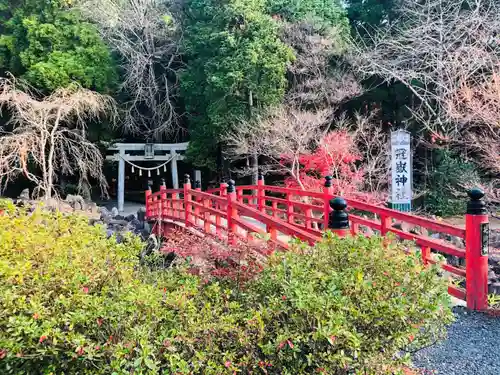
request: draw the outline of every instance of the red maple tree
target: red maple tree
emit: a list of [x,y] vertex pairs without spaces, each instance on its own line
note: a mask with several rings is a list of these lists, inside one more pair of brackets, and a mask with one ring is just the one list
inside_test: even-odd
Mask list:
[[[333,195],[366,201],[373,203],[380,203],[384,200],[378,194],[364,191],[364,180],[363,159],[361,154],[352,135],[348,132],[344,130],[337,130],[324,135],[321,139],[317,147],[311,152],[300,156],[299,161],[301,167],[298,176],[290,176],[285,179],[285,186],[291,188],[298,188],[304,190],[321,191],[325,183],[325,176],[332,176],[332,189]],[[290,162],[290,156],[284,154],[281,161],[285,165]]]

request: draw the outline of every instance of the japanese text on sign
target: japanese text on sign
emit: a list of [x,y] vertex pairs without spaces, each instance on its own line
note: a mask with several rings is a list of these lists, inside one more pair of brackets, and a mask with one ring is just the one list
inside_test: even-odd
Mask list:
[[410,204],[412,197],[411,153],[410,144],[410,133],[402,130],[398,130],[391,133],[391,150],[392,156],[391,160],[392,172],[392,203],[401,204]]

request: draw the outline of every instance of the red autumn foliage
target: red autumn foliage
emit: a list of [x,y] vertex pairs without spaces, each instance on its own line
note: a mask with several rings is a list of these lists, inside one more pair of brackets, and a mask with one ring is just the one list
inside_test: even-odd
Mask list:
[[204,277],[230,278],[234,280],[245,281],[251,279],[254,275],[262,270],[266,257],[274,251],[274,247],[263,241],[246,242],[241,240],[236,241],[236,244],[230,245],[214,236],[206,234],[202,237],[186,230],[180,229],[176,229],[169,233],[168,237],[165,241],[161,250],[164,253],[174,253],[181,258],[188,259],[190,264],[190,271]]
[[[352,135],[345,130],[329,132],[321,139],[319,144],[315,151],[302,155],[299,160],[301,166],[298,177],[288,177],[285,181],[286,187],[315,191],[321,191],[325,182],[324,176],[332,176],[332,189],[333,195],[360,200],[372,203],[380,203],[383,201],[377,194],[369,192],[363,192],[364,172],[362,165],[362,157],[360,152]],[[291,156],[286,155],[282,155],[282,163],[286,165],[291,160]]]

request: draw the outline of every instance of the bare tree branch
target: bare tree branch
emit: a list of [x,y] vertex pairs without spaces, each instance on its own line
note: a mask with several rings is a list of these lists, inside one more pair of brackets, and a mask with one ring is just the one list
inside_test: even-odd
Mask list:
[[[275,173],[286,174],[292,177],[301,185],[299,172],[300,168],[299,160],[301,156],[309,153],[319,142],[323,133],[322,127],[326,125],[329,117],[329,111],[321,111],[317,113],[296,110],[290,108],[280,107],[272,110],[268,113],[260,116],[253,122],[241,122],[232,133],[228,134],[226,138],[230,151],[230,157],[236,160],[246,158],[252,155],[258,155],[266,159],[266,164],[261,168],[267,173]],[[287,155],[290,161],[286,164],[282,163],[282,155]]]
[[340,56],[344,49],[336,28],[324,28],[320,25],[315,25],[314,20],[285,24],[283,31],[283,41],[295,50],[296,59],[288,70],[290,77],[290,86],[286,96],[286,102],[297,108],[313,108],[318,111],[323,108],[334,107],[345,100],[360,95],[363,91],[362,87],[350,70],[342,65]]
[[[280,173],[292,178],[301,189],[309,188],[308,181],[304,181],[305,176],[301,162],[305,156],[313,154],[321,145],[325,153],[322,163],[335,169],[326,171],[333,176],[335,181],[344,181],[341,170],[335,170],[340,164],[326,160],[330,158],[333,160],[337,158],[337,148],[331,151],[335,154],[329,155],[329,146],[324,144],[325,136],[330,128],[331,119],[328,110],[317,112],[303,111],[284,107],[280,107],[257,119],[255,123],[244,122],[225,138],[230,148],[230,157],[236,160],[245,158],[249,155],[258,154],[265,162],[261,167],[264,173]],[[375,114],[366,117],[356,113],[354,121],[350,121],[344,117],[334,120],[336,131],[342,133],[344,130],[351,142],[346,142],[353,147],[347,152],[354,155],[358,154],[361,161],[359,165],[349,164],[354,170],[354,174],[362,176],[360,190],[360,194],[369,193],[377,201],[384,201],[387,197],[387,191],[389,176],[389,144],[386,136],[381,127],[374,122]],[[250,174],[251,168],[244,168],[238,172],[243,175]]]
[[345,117],[342,117],[336,121],[336,127],[340,129],[344,128],[350,133],[353,138],[362,157],[361,167],[363,171],[363,180],[364,185],[362,190],[373,194],[386,195],[388,190],[388,183],[390,175],[390,145],[386,134],[383,130],[381,123],[377,124],[375,119],[377,114],[375,111],[366,116],[356,112],[352,121],[347,121]]
[[177,92],[177,76],[174,64],[178,64],[180,34],[178,28],[170,14],[165,2],[157,0],[80,0],[78,7],[87,18],[96,24],[104,39],[120,56],[122,60],[122,68],[125,75],[122,88],[129,96],[130,100],[125,106],[124,128],[136,134],[144,134],[159,139],[169,136],[175,136],[180,129],[175,109],[175,99]]
[[417,111],[423,117],[433,119],[424,123],[429,131],[450,138],[459,137],[464,127],[468,126],[469,121],[457,121],[460,117],[464,120],[480,116],[476,113],[465,116],[463,104],[467,104],[468,87],[476,87],[485,82],[495,82],[490,79],[499,70],[500,56],[500,45],[498,41],[498,31],[500,27],[500,10],[498,2],[494,0],[428,0],[420,1],[406,0],[402,2],[400,13],[402,17],[394,26],[380,30],[372,36],[370,43],[359,42],[355,43],[349,59],[358,72],[368,76],[380,76],[389,81],[399,81],[405,84],[419,100],[421,106]]
[[[474,157],[476,164],[493,179],[492,186],[498,186],[500,173],[500,46],[498,35],[500,28],[500,3],[495,0],[427,0],[422,1],[404,0],[400,13],[402,17],[395,25],[377,32],[367,44],[361,41],[355,44],[349,59],[358,72],[368,76],[379,76],[389,82],[396,81],[404,83],[413,93],[420,105],[411,109],[415,117],[430,135],[430,141],[422,141],[423,145],[432,148],[447,147]],[[497,193],[489,187],[486,192],[490,200],[494,201]]]
[[51,95],[39,101],[28,87],[12,78],[0,78],[0,110],[7,109],[12,117],[7,125],[10,131],[4,130],[0,139],[0,189],[4,189],[8,183],[20,175],[23,175],[37,186],[38,195],[50,199],[54,193],[54,186],[57,179],[57,172],[67,175],[79,174],[80,183],[91,178],[96,179],[102,191],[106,191],[107,183],[102,173],[103,157],[98,147],[86,139],[86,120],[98,119],[102,112],[115,113],[114,101],[109,97],[82,88],[75,85],[66,89],[58,89]]

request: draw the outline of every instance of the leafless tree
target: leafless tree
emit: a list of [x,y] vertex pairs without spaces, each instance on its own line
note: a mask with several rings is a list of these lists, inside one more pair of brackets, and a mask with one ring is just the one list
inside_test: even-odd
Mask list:
[[363,170],[364,184],[363,191],[369,192],[373,194],[383,195],[387,195],[390,169],[390,145],[388,141],[387,133],[383,129],[381,123],[377,123],[376,118],[377,113],[375,111],[366,116],[359,113],[355,113],[353,119],[349,120],[344,116],[336,120],[336,128],[341,129],[343,128],[351,134],[362,157],[362,162],[361,167]]
[[[354,141],[355,153],[359,152],[362,160],[361,164],[356,167],[363,173],[364,181],[363,191],[378,195],[386,194],[389,174],[389,146],[387,138],[381,127],[374,122],[375,114],[367,117],[357,113],[352,121],[343,116],[337,119],[331,119],[330,111],[324,110],[317,112],[307,111],[284,107],[280,107],[250,123],[246,122],[241,124],[227,137],[233,159],[244,158],[248,155],[257,154],[267,161],[261,168],[267,173],[281,173],[293,178],[301,189],[305,189],[302,172],[301,157],[311,154],[318,146],[331,127],[332,122],[337,130],[344,130],[348,132]],[[248,170],[244,169],[238,172],[248,175]],[[283,163],[284,154],[287,162]]]
[[[327,117],[326,109],[333,113],[336,107],[347,98],[359,95],[362,91],[361,86],[352,73],[340,64],[335,65],[334,61],[340,62],[340,56],[346,44],[342,39],[340,31],[333,27],[327,27],[317,24],[312,18],[303,21],[292,23],[284,22],[281,37],[283,42],[293,48],[296,58],[294,62],[288,66],[289,86],[285,98],[288,107],[267,114],[258,118],[257,121],[261,121],[264,117],[269,116],[267,120],[275,121],[280,124],[295,123],[295,118],[307,117],[305,127],[298,128],[299,138],[305,134],[301,132],[310,126],[312,117],[317,116],[322,122],[322,118]],[[237,171],[246,175],[252,175],[254,185],[258,175],[258,164],[259,156],[267,156],[263,154],[250,154],[246,157],[252,167]],[[263,169],[272,170],[281,169],[275,161],[270,165],[264,166]],[[247,125],[243,125],[241,131],[247,133],[252,130]],[[268,154],[267,160],[273,160]],[[250,127],[256,130],[256,125]],[[248,102],[252,102],[251,95]],[[319,112],[316,116],[313,112]],[[238,159],[238,155],[233,155]]]
[[[286,105],[269,111],[259,116],[251,122],[243,121],[238,126],[236,131],[228,136],[228,142],[231,147],[230,156],[234,159],[247,158],[253,161],[251,167],[236,171],[245,175],[255,175],[256,165],[255,161],[261,156],[267,163],[260,168],[265,172],[285,173],[294,178],[300,183],[298,158],[321,140],[323,130],[339,104],[347,99],[358,95],[363,91],[361,86],[352,73],[340,63],[340,57],[346,46],[340,31],[335,28],[317,24],[313,19],[283,24],[281,39],[294,50],[296,59],[288,68],[289,85],[285,98]],[[280,157],[284,154],[291,156],[291,162],[289,166],[282,165]]]
[[479,83],[490,81],[490,77],[500,68],[500,45],[498,41],[498,31],[500,27],[500,8],[497,0],[403,0],[400,11],[401,19],[389,28],[380,30],[373,35],[369,43],[356,42],[349,59],[358,72],[368,76],[380,76],[389,81],[398,81],[403,83],[411,90],[420,106],[416,110],[417,115],[431,132],[449,138],[458,138],[469,121],[456,121],[457,117],[479,117],[478,113],[465,115],[462,105],[464,87],[475,86]]
[[0,108],[9,112],[10,120],[0,137],[0,188],[4,189],[8,183],[20,175],[23,175],[37,186],[35,195],[49,200],[54,194],[58,173],[68,175],[79,175],[80,186],[87,182],[90,177],[96,179],[101,189],[105,192],[107,184],[102,172],[103,158],[99,148],[86,138],[86,120],[98,119],[103,112],[115,113],[115,105],[111,98],[82,88],[75,85],[66,89],[58,89],[51,95],[39,101],[34,93],[26,86],[12,78],[0,78]]
[[177,78],[175,64],[179,63],[180,32],[167,6],[167,2],[158,0],[79,0],[78,7],[87,18],[96,24],[104,39],[118,54],[121,58],[124,75],[123,89],[130,98],[130,102],[126,103],[126,113],[124,123],[125,128],[135,133],[139,133],[159,139],[168,136],[174,136],[179,130],[174,101],[177,93]]
[[299,22],[285,24],[282,37],[284,42],[292,47],[295,53],[296,59],[289,67],[288,72],[290,80],[290,86],[285,98],[286,102],[297,108],[305,108],[318,110],[326,108],[334,108],[347,99],[360,95],[363,90],[359,82],[349,69],[343,65],[341,56],[345,51],[346,45],[341,34],[340,30],[332,27],[328,28],[317,24],[312,19]]
[[[300,164],[299,160],[302,155],[309,153],[312,148],[319,143],[323,133],[322,128],[328,123],[329,111],[325,110],[316,113],[289,108],[283,106],[271,110],[267,113],[259,116],[251,122],[241,121],[232,133],[228,134],[226,140],[230,151],[230,155],[234,160],[243,159],[251,155],[258,155],[266,159],[266,164],[260,167],[264,173],[275,173],[286,174],[296,179],[297,183],[302,186],[300,178]],[[290,162],[283,165],[281,157],[286,154]],[[250,175],[251,171],[244,169],[237,172],[245,175]]]
[[478,156],[482,169],[497,177],[500,183],[500,60],[499,58],[498,68],[490,75],[484,75],[479,81],[461,79],[459,89],[454,95],[450,97],[446,103],[448,107],[448,112],[458,123],[468,125],[466,129],[462,132],[462,136],[458,143]]
[[493,181],[485,186],[489,199],[493,201],[497,198],[500,172],[500,45],[498,38],[500,27],[500,3],[496,0],[425,0],[421,1],[403,0],[400,12],[402,18],[390,27],[374,34],[368,43],[362,42],[356,43],[349,59],[358,72],[367,75],[374,75],[385,78],[388,82],[397,81],[404,83],[417,99],[415,107],[411,108],[416,118],[430,134],[430,139],[421,143],[431,148],[447,147],[474,157],[478,166],[493,177]]

